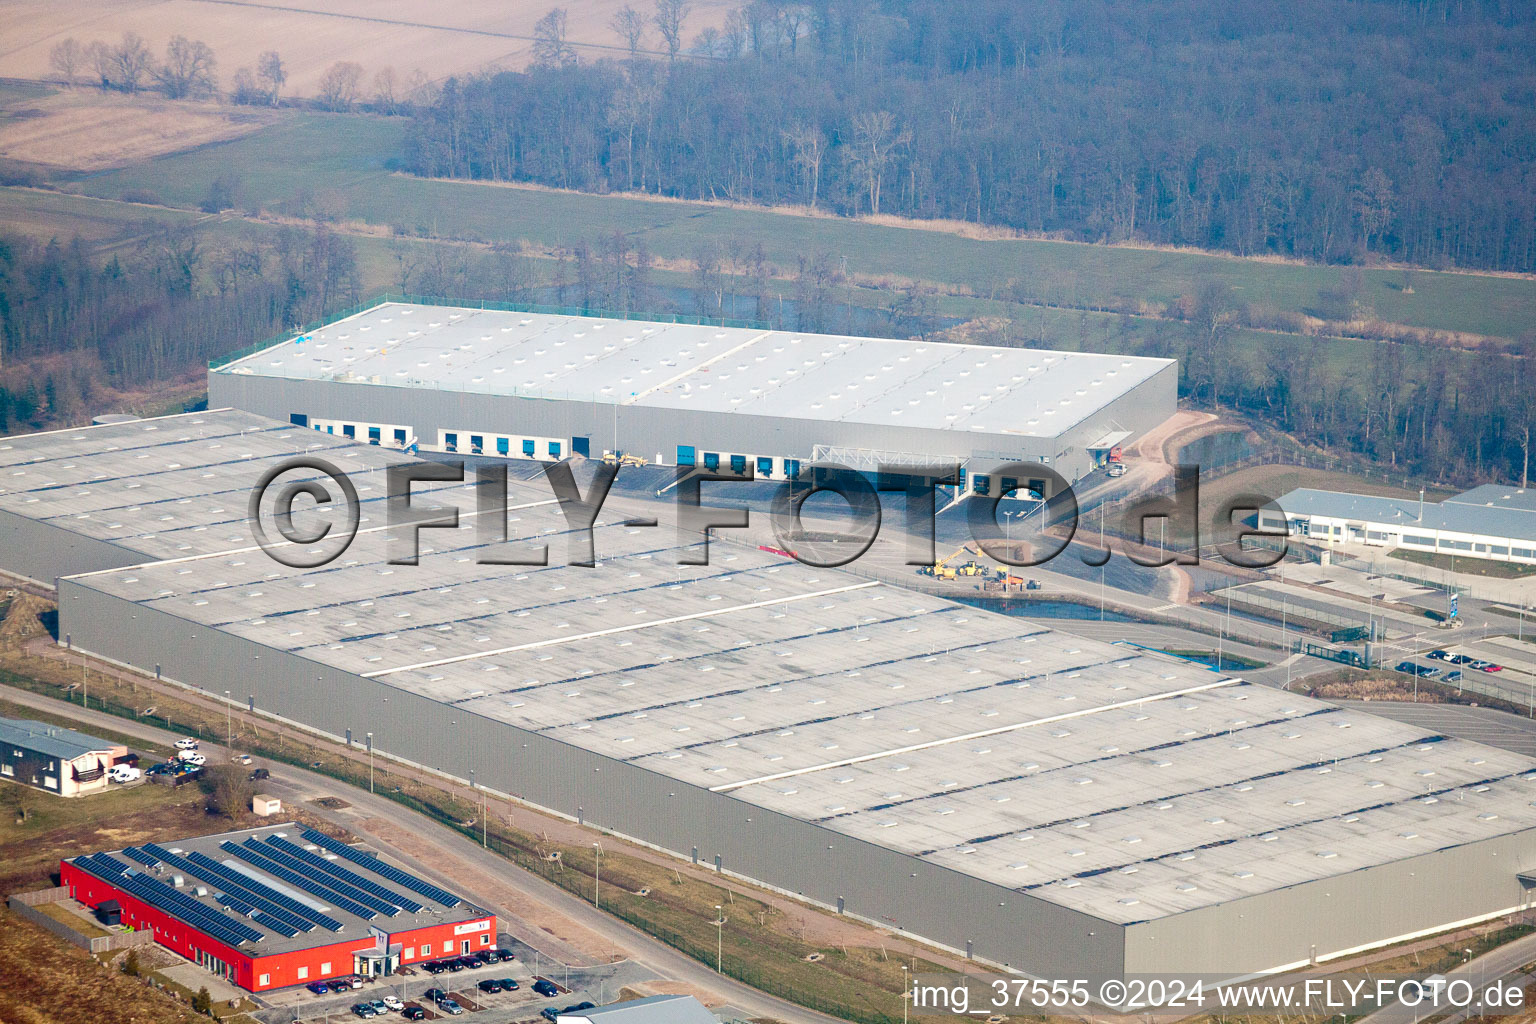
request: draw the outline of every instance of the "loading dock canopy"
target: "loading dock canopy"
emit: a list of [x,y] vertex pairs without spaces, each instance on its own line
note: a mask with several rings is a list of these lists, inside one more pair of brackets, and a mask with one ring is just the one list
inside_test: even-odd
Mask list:
[[1107,434],[1096,442],[1086,447],[1090,451],[1108,450],[1120,445],[1133,435],[1131,431],[1117,431]]

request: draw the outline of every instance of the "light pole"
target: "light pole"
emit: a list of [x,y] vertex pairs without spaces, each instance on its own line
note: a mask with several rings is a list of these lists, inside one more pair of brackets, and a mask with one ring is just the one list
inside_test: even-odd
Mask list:
[[601,861],[602,848],[599,842],[595,842],[592,844],[596,852],[595,885],[594,892],[594,907],[600,910],[600,883]]
[[374,767],[373,744],[373,734],[371,731],[366,733],[366,740],[369,757],[369,776],[370,794],[374,793]]
[[908,1009],[910,1001],[909,978],[909,969],[906,964],[902,964],[903,976],[903,1024],[907,1024],[908,1020]]
[[723,917],[723,907],[720,905],[716,905],[717,917],[716,926],[717,924],[717,974],[723,974],[723,925],[726,921]]
[[231,697],[231,691],[224,691],[226,699],[226,747],[232,747]]

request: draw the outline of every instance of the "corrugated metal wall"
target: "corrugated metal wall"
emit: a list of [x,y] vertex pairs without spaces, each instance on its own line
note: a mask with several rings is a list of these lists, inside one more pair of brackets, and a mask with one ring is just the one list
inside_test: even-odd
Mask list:
[[435,701],[101,593],[81,581],[61,580],[60,617],[80,648],[150,671],[160,666],[164,677],[243,700],[253,694],[257,708],[339,737],[373,731],[375,748],[465,779],[474,767],[476,782],[687,857],[696,845],[705,864],[719,855],[728,870],[829,906],[844,897],[847,911],[958,949],[973,941],[976,956],[1041,972],[1120,972],[1123,930],[1101,920],[776,813]]
[[[1184,971],[1190,962],[1214,965],[1210,969],[1241,975],[1327,956],[1342,951],[1525,906],[1527,897],[1516,875],[1536,865],[1536,830],[1528,830],[1290,887],[1129,927],[1127,937],[1127,969],[1132,972]],[[1391,835],[1381,837],[1381,843],[1405,842]]]
[[141,563],[147,560],[143,554],[107,542],[89,538],[51,524],[0,509],[0,565],[7,570],[53,587],[57,576],[89,572]]
[[231,406],[287,422],[292,412],[320,418],[379,423],[410,421],[423,444],[436,445],[439,429],[556,437],[589,436],[594,456],[604,449],[627,450],[652,459],[658,452],[671,464],[680,443],[723,452],[809,459],[814,445],[825,444],[951,458],[976,457],[985,461],[1035,460],[1045,456],[1069,481],[1079,478],[1090,466],[1084,447],[1116,429],[1139,435],[1175,413],[1177,405],[1177,365],[1171,365],[1059,436],[1031,436],[1020,433],[955,431],[839,422],[825,423],[804,419],[594,403],[582,395],[563,400],[479,394],[430,388],[274,378],[214,372],[209,374],[210,406]]

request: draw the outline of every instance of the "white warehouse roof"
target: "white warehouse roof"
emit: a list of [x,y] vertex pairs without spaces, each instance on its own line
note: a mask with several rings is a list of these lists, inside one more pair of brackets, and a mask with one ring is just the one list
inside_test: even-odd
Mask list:
[[825,421],[1036,436],[1058,435],[1174,363],[1167,359],[829,335],[784,331],[407,304],[389,302],[229,363],[215,372],[392,385],[726,413],[738,412]]

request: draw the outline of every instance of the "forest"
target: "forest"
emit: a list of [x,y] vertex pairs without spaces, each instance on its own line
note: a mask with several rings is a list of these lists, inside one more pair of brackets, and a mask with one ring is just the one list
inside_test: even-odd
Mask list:
[[114,402],[201,371],[208,361],[359,300],[353,240],[320,227],[312,231],[284,227],[269,242],[250,236],[216,245],[191,226],[154,222],[146,223],[126,256],[98,257],[82,240],[42,242],[0,233],[0,348],[6,363],[0,370],[0,432],[15,432],[75,422],[101,411],[103,394]]
[[1248,3],[1114,0],[816,0],[808,4],[752,0],[679,53],[687,3],[659,0],[654,18],[625,7],[633,50],[648,31],[662,31],[675,58],[581,61],[564,41],[562,9],[540,21],[536,64],[525,72],[490,72],[448,80],[415,106],[405,163],[419,175],[531,182],[570,189],[808,207],[835,213],[965,221],[1073,240],[1139,242],[1357,264],[1383,261],[1529,272],[1536,269],[1536,18],[1514,0],[1254,0]]

